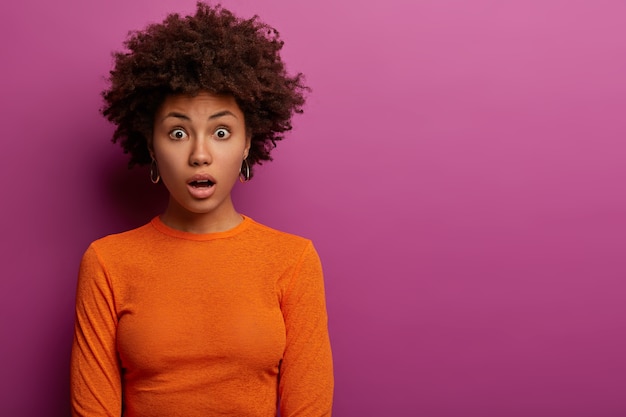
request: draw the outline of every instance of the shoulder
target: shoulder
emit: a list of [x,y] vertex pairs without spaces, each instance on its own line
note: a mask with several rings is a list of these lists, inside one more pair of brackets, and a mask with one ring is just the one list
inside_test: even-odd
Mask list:
[[127,275],[128,270],[138,263],[144,257],[151,252],[149,245],[155,238],[154,236],[158,234],[149,223],[140,227],[119,233],[111,234],[93,241],[86,250],[82,257],[80,269],[80,275],[84,280],[105,279],[113,286],[116,281],[114,277]]
[[245,253],[257,259],[262,259],[262,263],[269,265],[277,270],[300,268],[304,265],[312,265],[316,268],[320,268],[320,259],[312,241],[305,237],[275,229],[271,227],[252,221],[246,233],[246,248]]
[[88,251],[92,250],[101,255],[109,255],[113,256],[122,255],[130,251],[134,248],[140,249],[147,241],[153,239],[154,229],[149,223],[137,228],[122,232],[108,235],[93,241],[89,246]]
[[278,251],[301,252],[308,249],[314,251],[312,241],[308,238],[287,232],[278,230],[263,224],[257,222],[249,218],[245,219],[251,223],[247,229],[247,238],[254,239],[260,246],[271,247]]
[[311,240],[302,236],[278,230],[259,223],[254,222],[250,226],[247,234],[252,239],[249,243],[253,248],[246,253],[255,253],[254,259],[260,259],[259,263],[264,265],[275,274],[280,276],[277,281],[277,286],[280,290],[281,298],[291,294],[293,299],[298,298],[297,294],[311,291],[311,294],[323,294],[323,270],[319,256]]

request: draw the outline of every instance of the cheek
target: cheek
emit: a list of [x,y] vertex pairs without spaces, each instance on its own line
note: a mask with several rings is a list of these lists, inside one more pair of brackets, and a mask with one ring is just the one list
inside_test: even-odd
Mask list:
[[241,146],[238,146],[234,149],[227,149],[215,153],[214,163],[218,163],[220,160],[223,166],[234,167],[238,169],[241,163],[243,162],[245,149]]
[[185,164],[185,161],[181,160],[181,157],[174,154],[161,152],[160,153],[157,147],[155,150],[155,158],[157,162],[159,171],[162,178],[170,178],[176,175],[178,171],[180,171],[181,164]]
[[228,173],[232,175],[233,176],[238,176],[241,166],[243,159],[237,158],[230,158],[227,167],[228,165]]

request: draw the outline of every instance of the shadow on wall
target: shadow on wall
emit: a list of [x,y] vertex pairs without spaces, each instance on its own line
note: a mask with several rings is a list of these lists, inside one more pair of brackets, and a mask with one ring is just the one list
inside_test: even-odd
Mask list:
[[69,316],[73,318],[73,309],[74,295],[72,292],[62,304],[64,307],[62,317],[64,320],[55,320],[54,323],[62,323],[63,325],[50,326],[49,330],[50,334],[46,337],[46,345],[45,354],[42,358],[42,369],[46,369],[46,372],[42,374],[43,379],[38,382],[43,385],[36,392],[42,393],[46,392],[50,393],[45,400],[50,412],[49,417],[69,417],[71,414],[70,408],[69,377],[69,363],[73,331],[73,322],[64,319]]
[[122,157],[114,162],[110,161],[104,167],[100,178],[104,181],[102,188],[102,195],[108,202],[109,207],[104,211],[112,216],[111,223],[120,231],[128,230],[145,224],[154,216],[163,212],[166,206],[168,198],[167,190],[162,183],[154,184],[150,181],[149,167],[138,166],[128,169],[127,162],[127,155],[122,155]]

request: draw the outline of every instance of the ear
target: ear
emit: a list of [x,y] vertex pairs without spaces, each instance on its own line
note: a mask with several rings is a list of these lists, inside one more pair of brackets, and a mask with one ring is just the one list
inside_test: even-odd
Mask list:
[[154,150],[152,144],[152,140],[147,140],[146,143],[150,157],[154,160],[156,159],[155,157]]
[[248,157],[250,148],[251,146],[251,135],[247,135],[246,140],[246,145],[244,149],[243,159],[245,160]]

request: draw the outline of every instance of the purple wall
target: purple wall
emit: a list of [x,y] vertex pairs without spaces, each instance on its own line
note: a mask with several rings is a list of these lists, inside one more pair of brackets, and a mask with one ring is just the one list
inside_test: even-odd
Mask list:
[[[305,72],[314,92],[291,137],[277,148],[274,162],[259,169],[253,181],[235,189],[239,210],[268,225],[313,238],[324,262],[336,368],[335,416],[522,417],[626,416],[626,186],[626,3],[620,0],[393,0],[380,2],[351,0],[225,0],[223,4],[245,16],[256,13],[280,29],[287,43],[284,55],[291,69]],[[163,194],[150,184],[146,170],[125,171],[126,158],[109,141],[113,129],[98,114],[103,79],[111,65],[110,51],[119,49],[128,30],[162,19],[167,11],[192,12],[195,0],[4,1],[0,11],[0,70],[2,229],[1,273],[0,416],[68,416],[68,369],[76,273],[81,254],[92,239],[144,223],[161,208]]]

